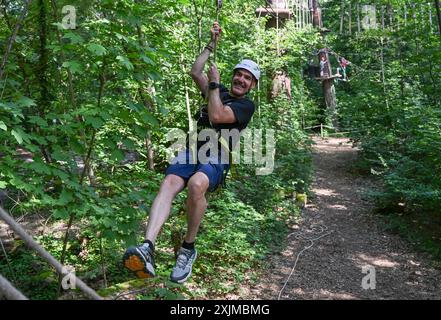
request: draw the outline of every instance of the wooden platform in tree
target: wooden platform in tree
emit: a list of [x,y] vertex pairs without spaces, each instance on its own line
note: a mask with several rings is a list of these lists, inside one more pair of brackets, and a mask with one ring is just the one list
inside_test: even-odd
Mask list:
[[291,11],[290,9],[265,7],[261,7],[256,9],[256,16],[261,16],[263,17],[269,15],[276,17],[277,16],[282,19],[290,19],[291,17]]
[[315,80],[317,80],[321,81],[333,79],[337,78],[341,78],[343,76],[339,74],[334,74],[336,75],[333,75],[325,77],[315,77]]

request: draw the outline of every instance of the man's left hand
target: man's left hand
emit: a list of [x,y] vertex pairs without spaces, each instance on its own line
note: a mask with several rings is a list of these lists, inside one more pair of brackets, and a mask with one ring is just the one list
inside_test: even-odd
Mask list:
[[210,67],[209,66],[207,74],[209,81],[209,82],[213,82],[220,83],[220,75],[218,70],[215,64],[213,62]]

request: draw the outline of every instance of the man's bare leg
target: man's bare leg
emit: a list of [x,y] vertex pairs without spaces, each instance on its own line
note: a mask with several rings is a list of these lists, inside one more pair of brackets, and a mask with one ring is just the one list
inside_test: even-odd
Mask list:
[[197,252],[194,247],[194,243],[200,224],[205,212],[207,205],[205,194],[209,186],[209,179],[204,173],[198,172],[190,178],[188,185],[188,193],[187,206],[188,210],[187,215],[187,232],[181,249],[179,249],[176,263],[170,276],[170,280],[174,282],[181,283],[185,282],[192,275],[192,266],[197,256]]
[[185,181],[180,177],[172,174],[166,176],[154,201],[150,211],[146,233],[146,239],[150,241],[154,244],[159,233],[163,225],[169,217],[171,208],[172,202],[178,193],[184,189],[185,185]]
[[154,243],[161,228],[169,216],[172,202],[178,193],[184,188],[185,184],[183,179],[175,175],[168,175],[162,183],[158,194],[155,199],[151,209],[147,228],[146,237],[151,243],[145,243],[140,246],[132,246],[127,249],[123,257],[123,263],[125,267],[135,273],[140,278],[147,278],[155,276],[153,252],[154,248]]
[[188,243],[194,242],[201,222],[206,210],[207,206],[207,202],[205,196],[206,191],[208,190],[209,184],[209,180],[206,174],[200,172],[196,172],[190,179],[188,183],[187,215],[188,221],[187,232],[184,240]]

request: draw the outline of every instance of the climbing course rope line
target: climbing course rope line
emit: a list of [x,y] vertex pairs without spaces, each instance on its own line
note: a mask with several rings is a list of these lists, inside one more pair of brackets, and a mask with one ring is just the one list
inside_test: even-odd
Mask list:
[[[65,270],[64,266],[59,262],[39,244],[8,214],[0,206],[0,219],[4,220],[10,227],[30,248],[34,250],[43,258],[56,269],[59,274],[64,274]],[[85,284],[82,280],[75,276],[75,283],[77,287],[90,297],[97,300],[101,300],[104,299],[95,292],[95,291]]]
[[[354,62],[347,60],[351,63],[350,64],[354,69],[355,74],[353,75],[352,75],[351,79],[353,79],[358,76],[365,73],[378,73],[382,71],[380,70],[366,69],[357,64],[354,63]],[[335,57],[338,63],[339,58],[345,56],[343,56],[331,49],[328,49],[327,52]],[[310,54],[310,56],[315,56],[318,54],[319,50],[313,50]],[[358,55],[358,53],[355,54]],[[358,71],[358,72],[356,71],[357,69]]]
[[[332,230],[324,234],[322,233],[328,230],[328,226],[321,224],[312,224],[310,229],[312,234],[316,235],[321,234],[320,236],[313,238],[308,236],[308,234],[304,231],[294,232],[288,235],[288,238],[293,235],[295,235],[295,239],[300,240],[305,240],[311,242],[306,246],[298,253],[293,267],[290,273],[278,295],[278,300],[280,300],[283,291],[294,273],[296,267],[299,259],[302,254],[309,249],[312,248],[315,243],[315,241],[329,235],[333,232]],[[319,229],[317,232],[317,228]]]

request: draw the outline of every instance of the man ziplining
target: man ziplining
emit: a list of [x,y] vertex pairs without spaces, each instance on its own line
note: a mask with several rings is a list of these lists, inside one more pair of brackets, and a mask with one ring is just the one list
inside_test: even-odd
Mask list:
[[[171,282],[183,283],[191,276],[193,264],[197,256],[195,245],[196,236],[207,206],[206,193],[215,191],[225,178],[224,172],[228,172],[230,164],[221,153],[222,147],[216,152],[210,152],[204,155],[204,161],[198,157],[194,162],[193,155],[188,144],[186,150],[178,154],[166,171],[163,182],[151,208],[144,243],[138,246],[129,247],[123,257],[123,265],[141,278],[155,277],[154,251],[156,239],[163,225],[169,217],[173,199],[186,187],[188,188],[187,209],[187,231],[181,247],[178,251],[176,263],[170,275]],[[223,129],[236,130],[241,131],[246,128],[253,115],[255,108],[254,104],[246,95],[256,86],[260,76],[259,66],[253,61],[245,59],[234,67],[230,90],[220,83],[220,75],[215,63],[209,66],[207,74],[204,74],[204,67],[210,56],[215,49],[220,38],[221,28],[216,20],[211,30],[211,40],[198,57],[192,66],[191,75],[204,97],[208,99],[207,106],[198,113],[198,128],[208,128],[214,130],[218,133]],[[209,140],[197,143],[197,152],[201,149]],[[228,141],[229,151],[234,147]]]

